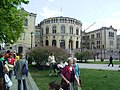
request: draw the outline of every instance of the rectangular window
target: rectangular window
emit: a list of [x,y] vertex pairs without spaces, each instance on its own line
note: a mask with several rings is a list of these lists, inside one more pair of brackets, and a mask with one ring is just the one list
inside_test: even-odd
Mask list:
[[28,19],[26,17],[25,22],[25,26],[28,26]]
[[94,34],[92,34],[91,37],[91,39],[94,39]]
[[85,36],[82,36],[82,39],[85,40]]
[[76,29],[76,35],[79,35],[79,29]]
[[97,44],[100,44],[100,41],[97,41]]
[[87,40],[89,40],[89,36],[87,36]]
[[49,34],[49,28],[46,28],[46,34]]
[[97,33],[96,36],[98,38],[100,38],[100,33]]
[[114,32],[109,32],[109,37],[114,37]]
[[109,44],[110,42],[110,46],[113,46],[113,41],[110,40]]

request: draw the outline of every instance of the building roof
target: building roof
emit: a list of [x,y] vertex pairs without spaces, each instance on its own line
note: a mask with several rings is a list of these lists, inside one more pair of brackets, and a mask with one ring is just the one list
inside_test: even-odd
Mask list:
[[111,29],[117,32],[117,29],[115,29],[111,26],[109,27],[102,27],[99,29],[97,29],[86,33],[91,33],[96,32],[102,30],[107,30]]

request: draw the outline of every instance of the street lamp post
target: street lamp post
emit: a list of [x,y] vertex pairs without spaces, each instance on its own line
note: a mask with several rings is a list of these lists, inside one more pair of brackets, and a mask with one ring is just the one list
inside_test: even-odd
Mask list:
[[72,47],[72,37],[70,37],[69,41],[70,53],[71,55],[72,53],[71,51]]
[[71,40],[69,41],[70,47],[70,55],[71,53]]
[[31,34],[31,48],[32,50],[33,42],[33,32],[29,33]]
[[96,58],[96,48],[94,44],[92,44],[93,46],[92,45],[93,49],[93,54],[94,56],[93,57],[95,62]]

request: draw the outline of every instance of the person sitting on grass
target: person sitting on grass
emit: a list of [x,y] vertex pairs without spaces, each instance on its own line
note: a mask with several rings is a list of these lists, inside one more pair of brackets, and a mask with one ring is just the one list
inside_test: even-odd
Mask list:
[[49,83],[49,90],[63,90],[60,86],[60,84],[58,82],[54,81],[53,81]]

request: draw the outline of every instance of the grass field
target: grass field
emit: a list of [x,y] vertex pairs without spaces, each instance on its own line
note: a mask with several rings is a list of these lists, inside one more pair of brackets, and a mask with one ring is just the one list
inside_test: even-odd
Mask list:
[[[99,70],[83,69],[81,69],[81,73],[82,85],[82,90],[120,90],[120,72],[118,71],[113,71]],[[49,72],[49,70],[40,70],[40,71],[38,70],[34,67],[30,66],[30,68],[29,66],[30,72],[32,76],[40,90],[48,90],[48,85],[50,82],[55,80],[60,82],[61,78],[59,77],[52,76],[50,77],[48,76]]]

